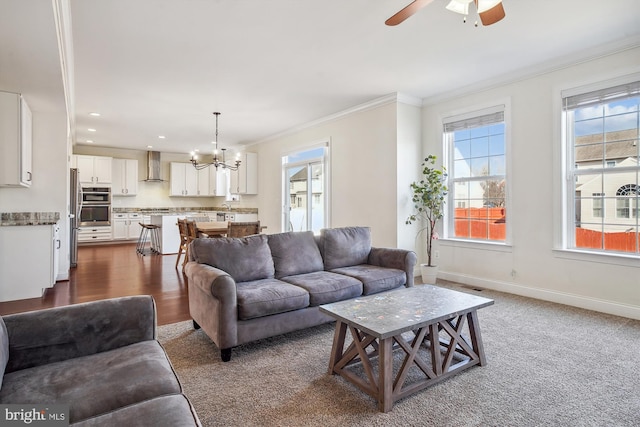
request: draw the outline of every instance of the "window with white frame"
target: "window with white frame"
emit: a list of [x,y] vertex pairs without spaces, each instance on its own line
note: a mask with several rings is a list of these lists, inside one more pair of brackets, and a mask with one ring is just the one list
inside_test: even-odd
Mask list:
[[502,243],[506,242],[507,215],[507,194],[505,121],[504,104],[492,108],[464,115],[443,119],[443,136],[448,176],[447,225],[444,237],[449,238]]
[[283,171],[284,198],[283,203],[283,231],[306,231],[310,230],[317,234],[323,228],[328,227],[327,214],[328,200],[326,160],[328,156],[328,145],[324,145],[291,153],[282,157]]
[[639,139],[640,117],[640,82],[637,77],[626,82],[604,83],[585,88],[577,88],[563,91],[563,141],[566,151],[566,196],[565,239],[567,248],[610,254],[640,255],[640,227],[638,214],[640,191],[640,154]]

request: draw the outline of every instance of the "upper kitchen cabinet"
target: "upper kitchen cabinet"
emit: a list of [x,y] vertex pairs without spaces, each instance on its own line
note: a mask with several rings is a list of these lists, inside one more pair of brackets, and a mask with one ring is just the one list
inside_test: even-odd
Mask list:
[[19,94],[4,92],[0,92],[0,166],[0,186],[6,186],[10,187],[19,186],[28,187],[32,185],[32,113],[24,98]]
[[112,184],[112,165],[113,159],[110,157],[83,155],[75,155],[75,166],[77,167],[79,175],[79,179],[82,184]]
[[138,182],[138,160],[132,159],[112,159],[112,196],[134,196],[137,194]]
[[237,171],[231,171],[230,188],[230,192],[233,194],[258,194],[258,188],[257,159],[257,153],[243,153],[240,157],[241,163]]
[[197,197],[198,195],[198,171],[189,163],[170,162],[170,196]]

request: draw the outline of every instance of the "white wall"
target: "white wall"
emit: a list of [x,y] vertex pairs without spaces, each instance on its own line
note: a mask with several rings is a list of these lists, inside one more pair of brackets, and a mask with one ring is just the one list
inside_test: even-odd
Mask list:
[[640,48],[636,48],[483,91],[433,103],[423,109],[424,153],[442,153],[441,118],[461,110],[509,99],[511,107],[510,150],[511,172],[508,178],[511,206],[507,216],[511,226],[511,245],[501,247],[439,240],[441,278],[569,304],[636,318],[640,318],[640,264],[637,259],[624,259],[609,256],[581,255],[560,250],[561,223],[560,219],[562,178],[560,170],[561,149],[560,126],[560,90],[631,73],[639,69]]
[[[399,183],[399,179],[407,179],[412,174],[397,174],[398,154],[398,122],[400,116],[405,125],[419,126],[419,109],[415,107],[399,107],[395,97],[384,103],[349,113],[342,114],[331,120],[245,148],[258,153],[259,194],[257,200],[261,223],[267,226],[270,233],[280,232],[282,220],[282,155],[293,150],[299,150],[322,141],[330,140],[330,227],[353,226],[369,226],[372,230],[372,237],[374,246],[401,247],[411,242],[409,249],[413,249],[413,237],[406,238],[406,233],[412,236],[410,228],[402,228],[397,225],[405,219],[399,217],[398,200],[406,200],[410,182]],[[419,131],[405,131],[401,144],[419,147]],[[419,148],[413,150],[419,152]]]

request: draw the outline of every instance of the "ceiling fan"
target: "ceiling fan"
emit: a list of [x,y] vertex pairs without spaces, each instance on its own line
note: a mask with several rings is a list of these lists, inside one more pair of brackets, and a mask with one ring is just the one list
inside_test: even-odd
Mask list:
[[[482,24],[486,26],[496,23],[505,17],[505,13],[502,4],[502,0],[451,0],[446,7],[448,10],[465,15],[465,20],[469,10],[469,4],[473,2],[475,5]],[[424,7],[431,3],[434,0],[415,0],[385,21],[385,25],[392,26],[398,25]]]

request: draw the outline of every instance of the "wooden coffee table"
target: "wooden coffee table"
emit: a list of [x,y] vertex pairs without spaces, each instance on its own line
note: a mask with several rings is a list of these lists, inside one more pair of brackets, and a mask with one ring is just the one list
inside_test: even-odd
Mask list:
[[[477,310],[493,304],[494,300],[430,285],[419,285],[414,287],[401,289],[320,306],[320,310],[337,320],[329,364],[329,373],[340,375],[366,393],[377,399],[378,409],[383,412],[391,411],[394,402],[472,366],[487,364],[478,323]],[[420,378],[407,381],[411,366],[419,367]],[[394,351],[404,351],[403,361],[397,361],[394,369]],[[344,346],[348,328],[353,340],[345,350]],[[353,366],[359,366],[360,375],[354,371]]]

